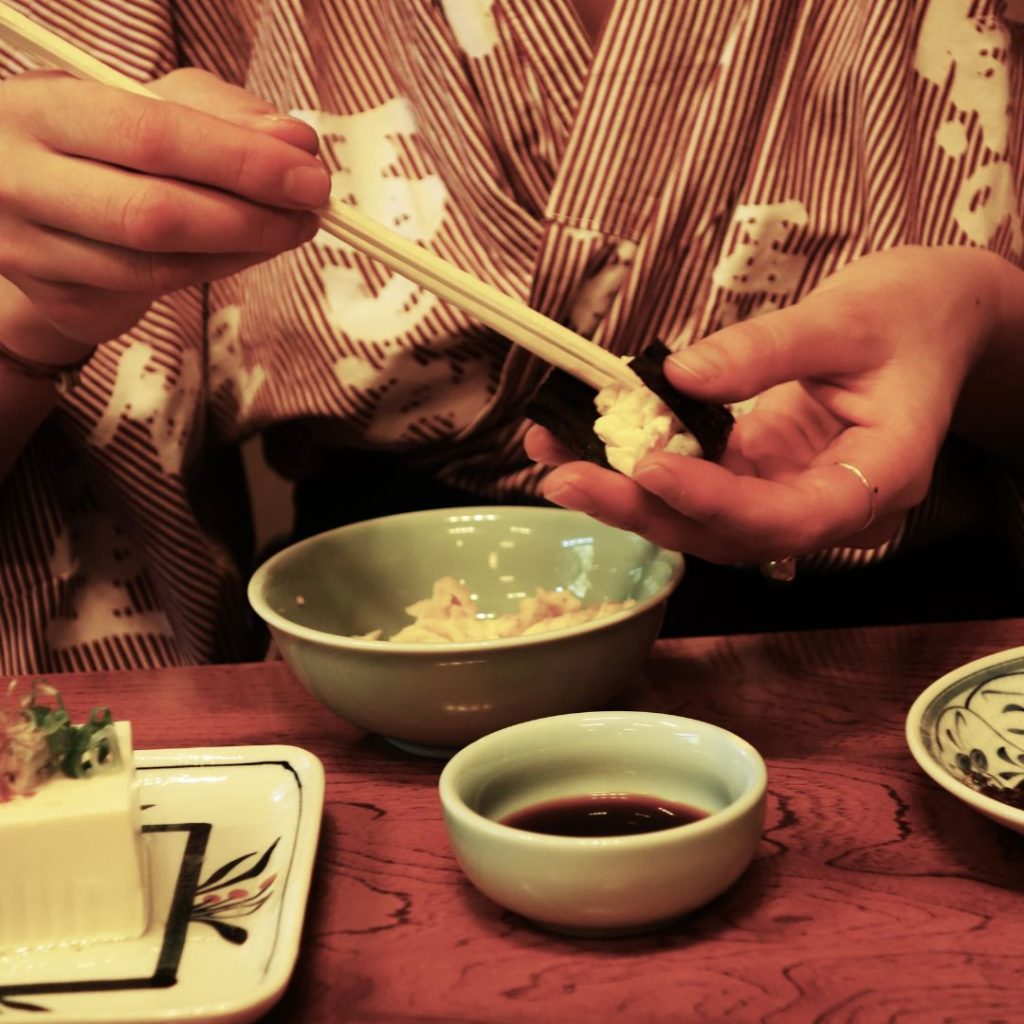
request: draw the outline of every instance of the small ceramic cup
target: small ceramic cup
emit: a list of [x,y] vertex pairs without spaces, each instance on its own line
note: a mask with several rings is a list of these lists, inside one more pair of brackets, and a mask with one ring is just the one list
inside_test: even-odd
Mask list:
[[[445,821],[457,860],[471,883],[495,902],[553,930],[582,935],[621,935],[653,930],[713,899],[735,882],[751,862],[763,830],[767,770],[761,757],[749,743],[722,728],[692,719],[647,712],[608,712],[559,715],[510,726],[473,742],[450,759],[440,777],[439,790]],[[532,831],[503,822],[528,808],[588,798],[598,794],[645,797],[695,808],[707,815],[691,823],[643,833],[586,837]]]

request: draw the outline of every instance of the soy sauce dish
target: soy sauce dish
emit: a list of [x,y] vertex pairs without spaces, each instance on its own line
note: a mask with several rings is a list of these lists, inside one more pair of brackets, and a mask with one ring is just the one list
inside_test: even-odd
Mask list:
[[747,741],[717,726],[692,719],[649,712],[624,711],[560,715],[509,726],[469,744],[449,760],[439,778],[440,801],[453,851],[469,882],[496,903],[550,929],[575,935],[608,936],[635,934],[657,929],[710,901],[730,887],[750,865],[763,830],[767,776],[763,759]]

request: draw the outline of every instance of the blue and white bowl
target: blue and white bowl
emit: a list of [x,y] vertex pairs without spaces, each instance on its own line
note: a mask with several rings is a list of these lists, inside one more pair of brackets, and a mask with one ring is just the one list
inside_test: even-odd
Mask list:
[[1017,647],[972,661],[944,675],[919,695],[907,715],[906,736],[911,752],[922,769],[940,785],[984,815],[1016,831],[1024,833],[1024,647]]

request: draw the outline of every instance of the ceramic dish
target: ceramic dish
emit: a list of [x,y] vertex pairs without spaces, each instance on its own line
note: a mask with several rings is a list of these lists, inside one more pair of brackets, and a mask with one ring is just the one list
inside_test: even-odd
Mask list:
[[[549,717],[508,727],[466,746],[449,761],[439,778],[439,795],[454,853],[468,879],[495,902],[556,931],[597,937],[634,934],[660,927],[712,900],[736,881],[753,858],[763,829],[767,768],[752,745],[720,727],[692,719],[641,711],[609,711]],[[558,809],[581,802],[597,832],[542,832],[513,826],[516,815],[533,808]],[[656,831],[602,831],[600,822],[622,805],[639,799],[643,810],[632,820],[653,819],[672,807],[697,811],[696,821]],[[602,802],[595,812],[585,806],[594,797]]]
[[942,787],[984,815],[1024,834],[1024,647],[1017,647],[973,661],[944,675],[920,694],[910,709],[906,723],[906,738],[913,756],[924,771]]
[[[533,718],[604,707],[636,678],[659,632],[667,599],[683,577],[683,556],[576,512],[550,507],[490,506],[420,511],[359,522],[305,539],[275,554],[252,576],[248,592],[253,608],[267,624],[282,655],[298,678],[326,707],[348,721],[414,753],[447,757],[457,748],[496,729]],[[564,629],[500,639],[423,643],[366,639],[365,634],[380,628],[387,637],[412,621],[405,608],[431,594],[433,582],[451,575],[467,586],[483,620],[513,612],[539,588],[575,596],[585,605],[633,601],[628,608]]]
[[315,756],[291,745],[136,751],[144,834],[150,870],[150,926],[141,938],[0,955],[0,1015],[4,1021],[46,1021],[50,1024],[192,1022],[240,1024],[258,1019],[280,997],[296,961],[323,806],[324,780],[322,765]]

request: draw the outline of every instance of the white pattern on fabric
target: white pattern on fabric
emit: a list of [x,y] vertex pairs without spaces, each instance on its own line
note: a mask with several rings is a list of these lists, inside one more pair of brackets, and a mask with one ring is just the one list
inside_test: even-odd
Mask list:
[[211,393],[216,394],[223,385],[229,388],[242,416],[248,413],[266,377],[265,369],[259,365],[246,367],[240,341],[242,311],[238,305],[228,305],[211,312],[207,327],[207,335],[209,355],[209,386]]
[[[993,14],[970,14],[971,0],[932,0],[922,24],[915,60],[915,70],[939,87],[949,87],[949,100],[960,116],[976,114],[979,143],[992,152],[995,160],[976,169],[962,184],[954,205],[954,218],[973,244],[986,246],[1003,224],[1010,223],[1013,255],[1020,257],[1024,243],[1013,168],[1006,160],[1010,118],[1013,114],[1009,78],[1010,32]],[[936,140],[953,160],[960,157],[970,142],[966,129],[950,129],[950,121],[937,127]]]
[[110,447],[115,443],[118,431],[127,423],[138,423],[146,431],[151,449],[156,454],[165,475],[175,475],[181,472],[187,438],[186,428],[200,391],[200,369],[195,352],[183,352],[177,379],[155,362],[153,348],[141,341],[131,341],[120,354],[117,364],[116,380],[103,411],[93,427],[89,442],[99,447]]
[[[81,553],[81,562],[90,569],[74,589],[73,604],[66,615],[54,617],[48,624],[46,642],[56,650],[86,646],[114,633],[144,636],[169,632],[169,625],[165,615],[157,609],[140,608],[137,597],[132,592],[132,580],[142,573],[143,567],[132,557],[130,547],[108,516],[99,514],[80,519],[77,526],[81,538],[77,546]],[[52,566],[66,580],[79,568],[67,562],[71,538],[59,537]]]
[[792,200],[779,203],[738,207],[734,215],[734,224],[729,234],[732,244],[712,273],[712,281],[720,287],[739,294],[766,293],[792,295],[799,285],[807,263],[807,256],[788,251],[788,243],[798,230],[807,226],[809,219],[808,211],[799,200]]
[[486,56],[494,50],[498,43],[498,33],[492,10],[495,0],[441,0],[445,14],[459,45],[468,57],[476,59]]

